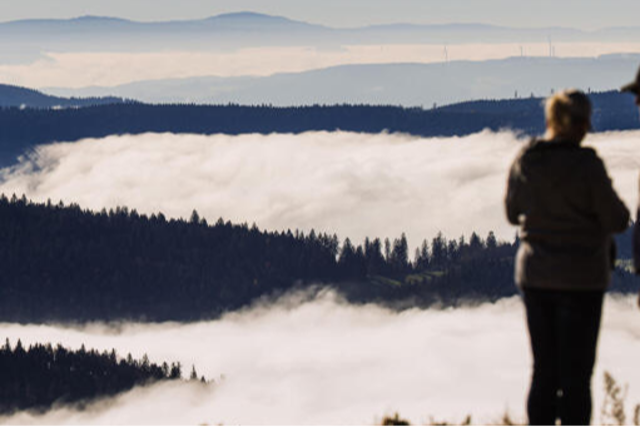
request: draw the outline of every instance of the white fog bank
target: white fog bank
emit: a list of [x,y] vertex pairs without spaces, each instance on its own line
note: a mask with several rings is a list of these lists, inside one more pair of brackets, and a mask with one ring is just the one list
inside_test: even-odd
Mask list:
[[[509,132],[484,132],[464,137],[446,138],[421,138],[403,135],[312,132],[299,135],[284,134],[227,136],[148,134],[136,136],[115,136],[39,147],[34,156],[24,159],[14,168],[0,170],[0,192],[8,195],[24,193],[34,201],[73,202],[94,210],[124,206],[149,214],[161,211],[167,216],[188,218],[194,208],[211,223],[222,217],[235,223],[248,222],[268,230],[312,230],[334,233],[361,243],[366,236],[395,238],[405,231],[413,248],[425,238],[431,239],[441,230],[449,239],[476,232],[484,238],[491,229],[501,238],[511,240],[516,230],[508,225],[502,208],[508,167],[524,141]],[[618,191],[630,207],[636,206],[640,165],[640,130],[590,135],[587,144],[594,146],[605,160]]]
[[[429,416],[459,424],[467,414],[472,414],[474,423],[497,423],[507,409],[516,421],[523,422],[531,360],[522,304],[518,296],[473,308],[438,310],[411,310],[399,314],[374,306],[355,307],[344,304],[330,292],[312,302],[293,304],[290,297],[275,304],[225,316],[222,320],[189,324],[127,324],[106,326],[99,324],[77,327],[0,324],[1,338],[9,337],[14,344],[19,337],[24,343],[51,342],[77,348],[83,343],[89,348],[116,349],[121,356],[131,352],[135,358],[147,353],[152,361],[181,361],[187,372],[194,363],[199,373],[211,378],[226,377],[208,390],[196,384],[166,384],[136,389],[113,400],[96,404],[81,412],[61,407],[40,416],[23,413],[0,419],[2,424],[144,424],[307,425],[354,425],[371,424],[396,411],[414,423],[429,423]],[[610,371],[619,382],[629,384],[628,409],[640,401],[640,371],[637,364],[640,351],[639,313],[633,297],[617,299],[608,296],[605,305],[598,360],[594,377],[594,423],[600,423],[600,410],[603,400],[603,371]]]
[[[56,87],[63,88],[78,88],[92,86],[114,86],[144,80],[180,78],[203,76],[231,77],[236,76],[266,76],[278,73],[300,72],[340,65],[355,64],[426,63],[441,62],[445,60],[444,46],[440,45],[410,44],[386,44],[382,45],[352,45],[342,46],[338,49],[320,49],[313,47],[278,47],[246,48],[230,51],[211,52],[199,51],[127,52],[45,52],[44,57],[28,64],[0,64],[0,82],[36,88]],[[514,43],[499,44],[453,44],[447,46],[447,59],[478,61],[523,56],[534,57],[544,57],[549,55],[549,45],[545,43]],[[596,57],[602,55],[618,53],[640,53],[640,43],[595,43],[554,43],[556,57]],[[633,73],[630,69],[630,79]]]

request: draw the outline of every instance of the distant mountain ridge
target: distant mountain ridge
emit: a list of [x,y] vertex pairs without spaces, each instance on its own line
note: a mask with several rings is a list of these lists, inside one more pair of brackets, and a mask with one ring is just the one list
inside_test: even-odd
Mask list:
[[94,105],[114,104],[126,102],[121,98],[109,96],[105,97],[71,98],[65,98],[45,94],[36,90],[12,85],[0,84],[0,107],[17,107],[40,108],[61,108],[84,107]]
[[200,31],[205,30],[223,30],[246,29],[250,27],[265,29],[272,29],[298,27],[322,29],[328,27],[292,20],[285,17],[262,14],[251,12],[240,12],[217,15],[201,19],[161,21],[137,21],[116,17],[88,15],[65,19],[32,19],[0,22],[0,32],[13,30],[20,34],[27,31],[39,30],[45,33],[49,31],[53,32],[82,30],[96,32],[128,30],[132,31],[147,32],[182,30]]
[[115,23],[150,28],[159,28],[165,26],[173,26],[180,24],[187,26],[192,25],[196,26],[205,23],[245,25],[249,23],[261,25],[269,24],[274,25],[293,25],[339,32],[370,31],[380,30],[391,31],[429,31],[434,32],[444,30],[482,31],[518,31],[525,34],[539,32],[559,34],[601,34],[611,32],[639,31],[640,26],[608,27],[595,30],[582,30],[569,27],[527,27],[521,28],[474,22],[458,22],[431,24],[426,24],[403,22],[384,24],[377,24],[344,28],[337,28],[288,18],[284,16],[267,14],[248,11],[242,11],[215,15],[199,19],[152,21],[139,21],[112,16],[86,15],[63,19],[25,19],[0,22],[0,28],[40,25],[76,26],[88,23]]
[[45,92],[60,96],[118,96],[150,103],[176,103],[264,105],[287,106],[350,104],[419,106],[428,107],[465,101],[469,99],[502,99],[515,97],[546,96],[552,91],[572,86],[594,92],[615,89],[630,79],[640,62],[640,54],[607,55],[596,58],[568,58],[514,57],[506,59],[483,61],[454,61],[447,63],[420,64],[416,63],[345,65],[297,73],[283,73],[265,77],[202,77],[141,81],[113,87],[92,87],[80,89],[44,88]]
[[[41,50],[69,49],[94,43],[94,50],[103,50],[123,41],[123,37],[146,36],[145,40],[136,40],[148,47],[177,48],[187,40],[199,47],[213,43],[217,46],[262,45],[326,45],[400,43],[446,44],[465,43],[546,43],[550,38],[555,42],[597,41],[601,42],[614,41],[636,42],[640,37],[640,27],[616,27],[590,31],[568,28],[553,27],[541,28],[513,28],[477,23],[421,24],[400,23],[349,28],[336,28],[294,20],[285,17],[249,12],[239,12],[213,16],[202,19],[171,21],[141,22],[114,17],[84,16],[68,19],[31,19],[0,23],[0,34],[6,41],[9,36],[12,43],[37,40],[43,43],[37,46]],[[77,40],[67,37],[82,33],[85,39]]]

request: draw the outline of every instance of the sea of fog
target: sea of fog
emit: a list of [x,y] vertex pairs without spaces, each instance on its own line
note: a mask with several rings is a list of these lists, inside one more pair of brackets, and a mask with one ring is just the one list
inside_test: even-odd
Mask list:
[[[354,425],[371,424],[396,411],[414,423],[427,423],[433,419],[459,423],[470,413],[474,423],[498,423],[506,411],[517,422],[525,422],[525,401],[529,378],[531,359],[522,303],[518,297],[476,307],[440,310],[411,310],[399,314],[376,306],[355,307],[341,302],[334,294],[326,293],[317,300],[298,303],[295,296],[228,315],[217,321],[186,324],[94,324],[83,326],[0,324],[0,330],[14,342],[19,338],[25,343],[51,342],[77,348],[82,344],[102,350],[115,348],[121,356],[131,352],[135,358],[147,353],[152,361],[180,361],[188,372],[192,366],[217,384],[204,388],[198,383],[164,384],[134,389],[115,398],[90,405],[83,411],[60,407],[42,415],[21,413],[0,420],[4,424],[160,424],[259,425],[263,424],[334,425]],[[594,376],[594,422],[601,423],[600,410],[603,400],[603,372],[608,371],[622,384],[628,384],[627,409],[631,417],[632,404],[640,403],[640,370],[637,365],[640,352],[640,313],[632,297],[617,299],[609,297],[605,304],[598,359]]]
[[[43,415],[20,413],[0,423],[157,424],[368,424],[396,411],[416,423],[430,422],[430,417],[459,423],[469,413],[475,422],[497,422],[507,409],[516,420],[524,421],[524,404],[531,361],[521,302],[518,297],[476,307],[396,313],[376,306],[351,307],[329,292],[313,302],[294,295],[216,320],[191,324],[43,325],[0,324],[0,339],[61,343],[76,348],[82,344],[102,350],[116,348],[120,355],[147,353],[152,361],[180,361],[188,372],[192,364],[217,385],[204,388],[195,384],[163,384],[134,390],[115,399],[95,403],[82,412],[60,407]],[[213,223],[219,216],[234,222],[254,222],[268,230],[298,229],[335,232],[361,242],[365,236],[396,237],[406,231],[411,247],[441,231],[450,237],[494,230],[499,237],[512,240],[516,230],[505,222],[503,199],[508,166],[525,140],[507,131],[498,133],[486,132],[459,138],[421,138],[405,135],[312,132],[300,135],[273,135],[209,136],[158,134],[116,136],[43,146],[11,168],[0,170],[0,192],[26,194],[30,199],[72,202],[97,210],[126,204],[144,214],[161,211],[171,217],[188,217],[194,208]],[[632,297],[606,300],[598,363],[594,379],[596,422],[602,399],[602,371],[610,371],[619,381],[630,385],[628,403],[640,403],[640,314]],[[640,165],[640,131],[589,135],[587,144],[596,148],[606,163],[616,188],[630,207],[636,206]]]
[[[508,167],[525,140],[508,131],[497,133],[487,131],[469,136],[449,138],[422,138],[398,134],[362,134],[343,132],[312,132],[299,135],[285,134],[227,136],[153,134],[118,136],[42,146],[13,167],[0,170],[0,193],[25,195],[35,201],[73,202],[95,210],[125,206],[147,214],[162,211],[166,216],[188,218],[194,208],[211,223],[221,217],[236,223],[255,223],[262,229],[273,230],[300,229],[334,233],[360,243],[366,236],[395,238],[406,232],[411,247],[417,247],[425,237],[430,240],[441,230],[449,239],[476,232],[484,237],[491,229],[500,239],[512,240],[517,230],[506,222],[503,203]],[[605,161],[616,188],[630,207],[636,207],[640,166],[640,130],[589,135],[586,144],[595,147]]]
[[[446,59],[443,45],[407,44],[384,44],[380,45],[346,45],[335,49],[317,48],[310,46],[255,47],[226,51],[173,51],[128,53],[124,52],[45,52],[32,62],[15,64],[0,64],[0,82],[36,88],[56,87],[61,88],[77,88],[95,86],[112,86],[145,80],[207,76],[231,77],[236,76],[265,76],[280,73],[290,73],[350,64],[429,63],[442,62]],[[549,43],[510,43],[492,44],[447,44],[447,60],[465,60],[478,61],[521,56],[546,57],[549,53]],[[555,57],[596,57],[602,55],[618,53],[640,53],[640,43],[554,43]]]

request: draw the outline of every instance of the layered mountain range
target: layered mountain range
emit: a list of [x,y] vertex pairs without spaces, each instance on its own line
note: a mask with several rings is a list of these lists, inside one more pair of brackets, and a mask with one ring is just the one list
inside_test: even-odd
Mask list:
[[236,103],[246,105],[258,105],[267,104],[281,106],[348,103],[353,104],[420,106],[431,108],[434,103],[438,105],[455,103],[473,99],[500,99],[520,97],[543,97],[563,88],[574,87],[588,92],[617,89],[631,79],[640,61],[639,54],[604,55],[597,58],[561,58],[519,57],[486,61],[457,61],[429,64],[369,64],[345,65],[297,73],[283,73],[262,77],[228,77],[208,76],[189,78],[140,81],[113,87],[90,87],[78,89],[60,88],[46,88],[45,92],[59,96],[88,97],[115,96],[153,103],[190,103],[205,104]]
[[[481,24],[461,23],[430,25],[403,24],[377,25],[355,28],[335,28],[292,20],[284,17],[267,15],[250,12],[241,12],[214,16],[206,19],[156,22],[140,22],[111,17],[89,16],[61,20],[45,19],[22,20],[0,23],[0,51],[12,57],[47,51],[80,51],[88,49],[92,51],[140,51],[178,49],[195,50],[257,46],[320,46],[337,48],[342,45],[393,44],[454,44],[477,43],[618,42],[636,42],[640,37],[640,27],[617,27],[588,31],[569,28],[552,27],[542,28],[515,28]],[[14,49],[19,44],[21,49]]]
[[117,104],[125,101],[120,98],[111,96],[97,97],[86,97],[82,98],[70,97],[71,98],[48,95],[36,90],[12,85],[0,84],[0,107],[40,108],[49,108],[53,109],[60,108],[86,107],[86,106],[110,104]]

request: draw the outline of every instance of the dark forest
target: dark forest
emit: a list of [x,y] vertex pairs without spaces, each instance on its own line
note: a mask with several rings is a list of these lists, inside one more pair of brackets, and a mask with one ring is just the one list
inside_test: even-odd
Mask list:
[[[114,350],[99,353],[95,350],[86,350],[84,345],[77,351],[70,350],[60,345],[38,344],[25,348],[19,339],[13,347],[8,339],[0,349],[0,414],[9,414],[14,411],[27,410],[45,411],[55,404],[81,404],[95,398],[111,396],[131,389],[135,386],[148,384],[159,381],[182,379],[182,369],[179,363],[157,365],[150,362],[146,355],[140,360],[133,359],[130,353],[126,358],[119,357]],[[197,380],[196,367],[192,368],[191,380]],[[200,382],[206,382],[203,376]]]
[[[494,130],[509,129],[528,135],[539,135],[545,130],[541,97],[524,99],[472,101],[433,109],[407,108],[392,106],[342,105],[330,106],[284,107],[226,105],[220,106],[176,105],[152,105],[137,103],[126,103],[62,109],[0,108],[0,166],[13,164],[17,157],[37,145],[60,141],[74,141],[84,138],[101,138],[109,135],[138,134],[149,132],[212,134],[221,133],[233,135],[249,133],[300,133],[310,131],[334,131],[338,130],[369,133],[398,132],[426,137],[443,136],[463,136],[487,129]],[[637,111],[630,96],[614,92],[590,94],[594,106],[593,125],[595,131],[636,129],[639,125]]]
[[[0,199],[0,268],[3,284],[0,288],[0,321],[23,322],[114,320],[157,321],[171,320],[186,321],[215,318],[225,312],[245,307],[260,298],[272,298],[294,290],[312,291],[324,287],[334,288],[352,303],[378,303],[397,308],[422,307],[491,301],[518,293],[513,281],[514,256],[519,242],[499,242],[491,232],[485,238],[475,234],[450,240],[439,234],[426,240],[412,253],[403,234],[392,241],[372,237],[359,244],[346,239],[340,242],[337,236],[296,231],[267,232],[246,224],[235,225],[221,219],[210,225],[194,211],[189,220],[165,218],[161,213],[146,216],[125,208],[91,213],[75,205],[30,203],[25,196]],[[623,260],[615,272],[614,291],[636,290],[636,277],[624,268]],[[619,257],[624,260],[631,258],[630,236],[628,232],[619,238]]]

